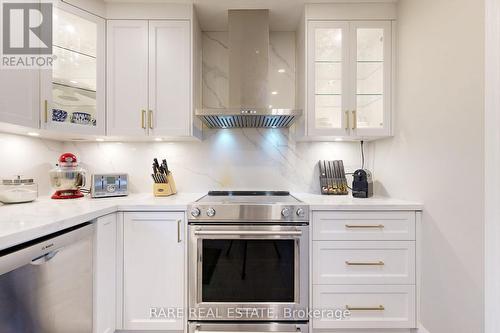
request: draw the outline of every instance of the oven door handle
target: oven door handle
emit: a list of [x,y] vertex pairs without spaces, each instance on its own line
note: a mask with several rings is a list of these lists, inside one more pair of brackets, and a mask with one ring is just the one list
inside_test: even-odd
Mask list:
[[194,333],[299,333],[302,331],[298,327],[296,331],[281,331],[277,332],[265,331],[227,331],[223,330],[217,331],[208,331],[196,329],[195,328]]
[[303,232],[299,230],[291,231],[264,231],[258,230],[260,231],[254,230],[240,231],[234,230],[236,231],[222,230],[217,231],[215,230],[195,230],[194,233],[196,235],[223,235],[221,236],[230,235],[253,236],[257,235],[258,236],[301,236]]

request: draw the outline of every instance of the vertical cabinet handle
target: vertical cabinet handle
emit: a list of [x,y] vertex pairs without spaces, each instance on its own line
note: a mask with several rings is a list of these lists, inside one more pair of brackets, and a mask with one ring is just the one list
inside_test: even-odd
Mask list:
[[178,220],[177,223],[177,229],[178,243],[182,242],[181,235],[182,220]]
[[349,130],[349,111],[345,111],[345,119],[346,123],[345,126],[345,130]]
[[153,111],[151,110],[149,110],[149,118],[148,120],[149,124],[149,128],[152,129],[154,128],[153,123]]
[[352,113],[352,128],[353,130],[357,128],[357,114],[356,110],[353,110]]
[[146,117],[146,110],[141,110],[141,128],[146,129],[145,119]]
[[48,121],[48,100],[44,100],[44,120],[46,124]]

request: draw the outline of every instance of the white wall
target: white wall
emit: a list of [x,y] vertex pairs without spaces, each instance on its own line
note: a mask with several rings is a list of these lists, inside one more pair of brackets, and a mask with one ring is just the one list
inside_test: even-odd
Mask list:
[[497,262],[500,257],[500,175],[498,171],[500,167],[500,132],[498,126],[500,120],[500,0],[486,0],[486,77],[485,98],[486,102],[485,109],[485,174],[488,175],[488,180],[485,184],[485,251],[486,255],[485,262],[485,333],[500,333],[500,267]]
[[372,155],[374,174],[381,183],[380,189],[392,196],[421,201],[425,204],[423,227],[423,255],[422,322],[430,333],[483,333],[483,241],[484,219],[483,203],[484,165],[484,101],[484,3],[478,0],[400,0],[398,4],[398,74],[395,137],[372,144]]
[[21,175],[25,178],[33,178],[38,183],[39,191],[42,195],[48,195],[50,190],[50,184],[48,172],[54,167],[59,157],[63,152],[63,143],[54,141],[15,135],[0,133],[0,179],[5,179],[12,178],[17,175]]

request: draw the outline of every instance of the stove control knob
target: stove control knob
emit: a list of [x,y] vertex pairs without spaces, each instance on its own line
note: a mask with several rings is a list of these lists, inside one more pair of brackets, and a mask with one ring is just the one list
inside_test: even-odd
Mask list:
[[196,217],[200,216],[201,212],[199,208],[193,208],[190,213],[192,213],[190,214],[194,217]]
[[215,209],[211,208],[208,208],[206,212],[207,216],[211,217],[215,216],[216,212]]
[[305,216],[305,212],[303,208],[298,208],[296,212],[296,215],[299,217],[303,217]]
[[290,216],[291,212],[290,208],[283,208],[281,212],[281,215],[286,218]]

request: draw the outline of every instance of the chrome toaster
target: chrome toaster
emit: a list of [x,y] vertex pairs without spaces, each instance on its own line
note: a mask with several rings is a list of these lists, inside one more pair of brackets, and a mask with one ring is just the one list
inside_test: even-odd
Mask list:
[[123,196],[128,196],[128,174],[93,174],[91,178],[91,197],[94,198],[110,197]]

